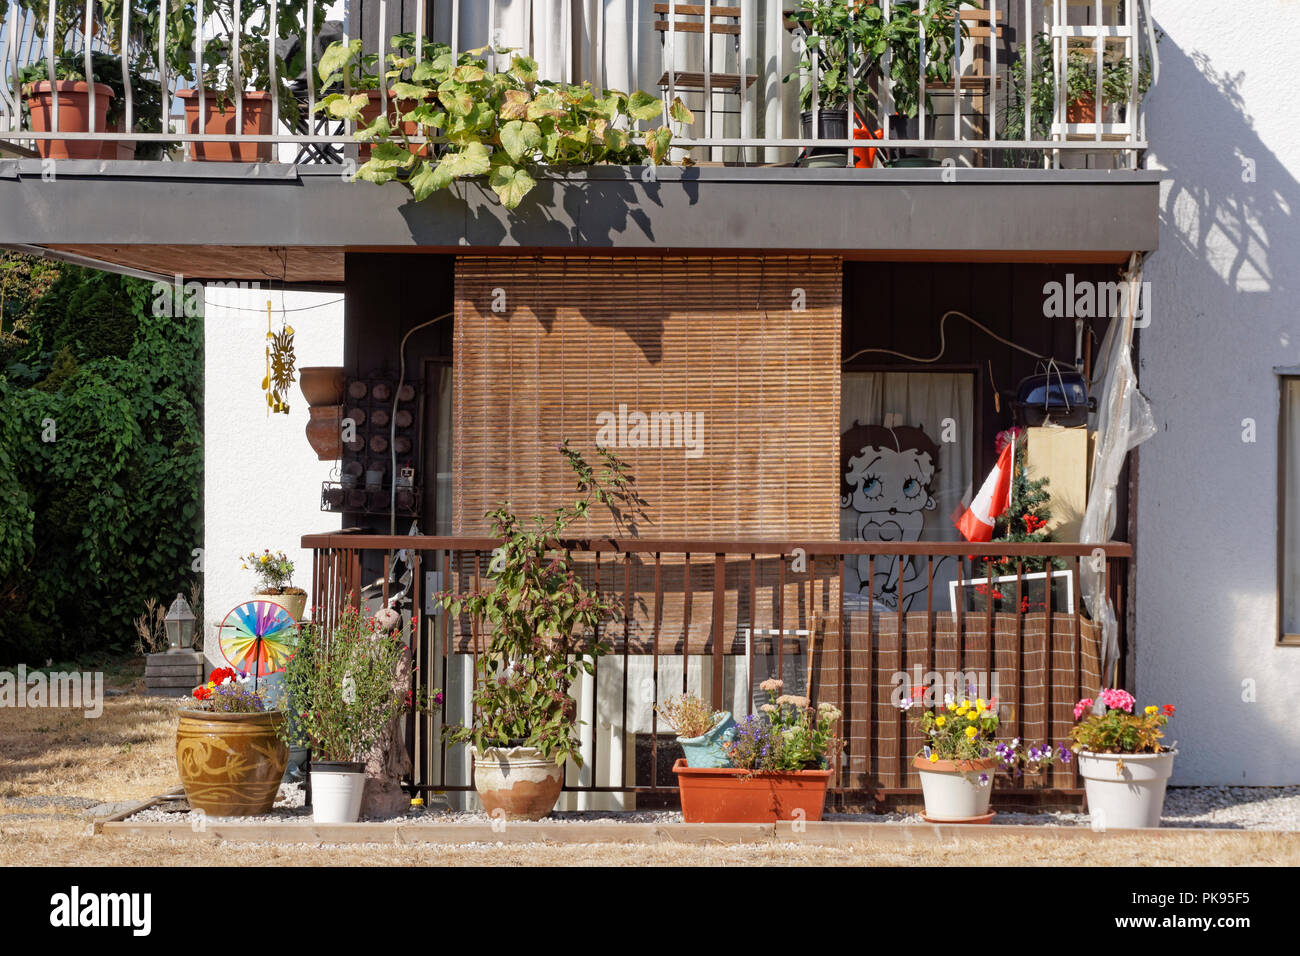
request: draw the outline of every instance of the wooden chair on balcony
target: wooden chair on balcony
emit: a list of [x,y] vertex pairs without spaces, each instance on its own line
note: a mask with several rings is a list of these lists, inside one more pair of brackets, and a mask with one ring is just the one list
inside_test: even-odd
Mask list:
[[[740,6],[703,3],[657,2],[652,6],[655,15],[654,28],[659,33],[666,68],[658,82],[666,99],[684,92],[700,94],[707,113],[713,116],[739,115],[744,93],[757,79],[756,74],[712,70],[713,52],[712,38],[719,36],[728,38],[737,64],[743,63],[741,48],[742,24]],[[669,50],[669,37],[677,34],[703,37],[701,70],[676,71],[672,66],[675,61],[675,52]],[[711,107],[714,94],[724,94],[735,97],[735,109]]]

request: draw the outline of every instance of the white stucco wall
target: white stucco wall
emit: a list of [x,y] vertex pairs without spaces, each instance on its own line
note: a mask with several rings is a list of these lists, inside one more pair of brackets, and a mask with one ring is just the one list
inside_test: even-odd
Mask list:
[[280,329],[280,307],[291,310],[285,318],[295,331],[295,354],[298,367],[343,364],[343,318],[342,293],[288,293],[208,287],[205,297],[205,527],[204,558],[205,648],[210,661],[221,663],[214,630],[230,609],[248,599],[254,582],[251,572],[240,570],[240,555],[252,550],[283,549],[296,564],[294,584],[307,589],[310,608],[311,554],[298,547],[302,534],[339,528],[340,516],[320,512],[320,482],[329,478],[336,463],[318,461],[306,438],[307,406],[296,383],[289,396],[290,414],[269,416],[261,385],[265,369],[266,301],[272,299],[275,330]]
[[[1300,0],[1252,0],[1238,11],[1200,0],[1151,0],[1153,17],[1167,35],[1159,47],[1162,75],[1147,101],[1153,166],[1170,171],[1162,195],[1160,250],[1148,261],[1154,311],[1151,327],[1139,332],[1141,387],[1151,402],[1160,432],[1140,450],[1136,687],[1140,703],[1172,703],[1179,709],[1169,732],[1181,744],[1173,783],[1300,784],[1300,741],[1293,715],[1300,674],[1300,647],[1277,647],[1276,500],[1278,384],[1273,367],[1300,364],[1300,321],[1296,288],[1300,270],[1300,126],[1294,96],[1293,61],[1300,38]],[[1256,441],[1243,441],[1244,419],[1253,420]]]

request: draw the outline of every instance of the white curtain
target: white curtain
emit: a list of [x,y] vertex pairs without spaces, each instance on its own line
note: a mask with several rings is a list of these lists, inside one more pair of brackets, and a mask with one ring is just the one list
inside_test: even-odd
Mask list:
[[[974,418],[974,376],[968,373],[892,372],[844,372],[842,379],[841,425],[842,455],[856,456],[863,465],[854,472],[850,485],[875,480],[880,483],[841,498],[841,540],[907,540],[952,541],[961,539],[951,520],[971,492]],[[925,583],[929,578],[924,559],[893,562],[877,557],[871,566],[864,557],[861,561],[846,560],[846,601],[865,596],[868,575],[875,574],[872,591],[880,610],[897,610],[899,600],[906,609],[925,609],[929,598]],[[947,582],[956,578],[956,560],[936,560],[934,608],[949,609]],[[862,457],[862,426],[876,426],[872,440],[885,442],[881,456]],[[925,490],[913,497],[906,493],[902,481],[917,475]],[[925,461],[930,451],[916,429],[932,444],[938,460]],[[867,461],[882,458],[870,473],[865,472]]]

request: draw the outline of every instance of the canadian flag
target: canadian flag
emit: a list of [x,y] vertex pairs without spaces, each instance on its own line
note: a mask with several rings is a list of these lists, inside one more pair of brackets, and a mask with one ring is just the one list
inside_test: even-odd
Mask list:
[[1010,505],[1011,480],[1015,457],[1014,440],[1004,447],[993,470],[986,479],[971,505],[955,523],[957,528],[966,540],[976,542],[991,541],[996,518],[1002,515]]

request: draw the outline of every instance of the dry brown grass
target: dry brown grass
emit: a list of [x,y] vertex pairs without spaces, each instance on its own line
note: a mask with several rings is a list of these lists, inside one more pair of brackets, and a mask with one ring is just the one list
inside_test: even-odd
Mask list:
[[[880,842],[823,847],[790,843],[735,845],[616,844],[438,845],[361,844],[326,846],[223,843],[218,849],[211,841],[94,835],[78,810],[0,804],[0,865],[296,865],[530,865],[675,866],[698,865],[947,865],[979,859],[986,865],[1135,865],[1158,866],[1217,865],[1300,866],[1300,833],[1167,832],[1161,836],[1110,834],[1100,841],[1039,838],[1018,828],[992,838],[943,844]],[[102,718],[86,721],[78,711],[0,709],[0,797],[81,796],[109,802],[142,799],[177,787],[174,747],[175,704],[134,695],[107,699]]]

